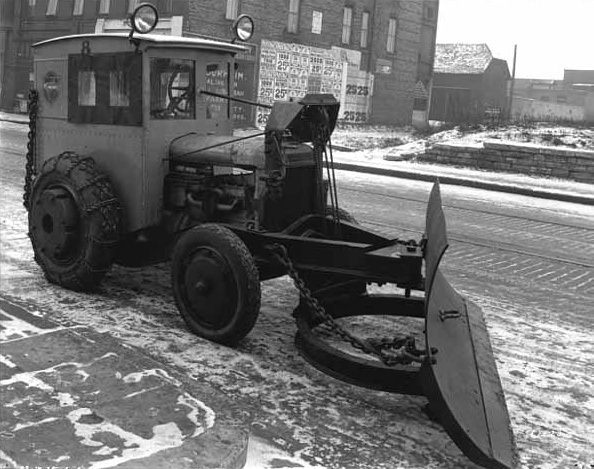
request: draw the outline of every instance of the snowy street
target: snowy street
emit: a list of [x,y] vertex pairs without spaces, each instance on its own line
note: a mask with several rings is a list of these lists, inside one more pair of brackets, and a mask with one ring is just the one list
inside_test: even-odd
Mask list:
[[[299,298],[288,276],[262,283],[262,309],[254,330],[235,350],[211,343],[190,333],[175,306],[171,292],[169,263],[138,269],[114,266],[96,294],[75,293],[47,283],[34,260],[27,232],[27,216],[22,204],[26,126],[0,122],[2,137],[0,144],[0,267],[2,297],[65,327],[80,324],[139,348],[193,380],[204,383],[225,394],[234,405],[243,408],[251,421],[247,468],[432,468],[475,467],[459,450],[444,431],[423,412],[426,398],[374,392],[339,382],[314,369],[301,358],[294,344],[295,325],[291,314]],[[587,468],[594,464],[594,395],[594,348],[594,222],[593,207],[455,186],[441,187],[451,244],[442,264],[447,278],[456,289],[483,309],[519,450],[522,468]],[[337,171],[339,203],[367,228],[395,237],[420,239],[430,183],[342,171]]]

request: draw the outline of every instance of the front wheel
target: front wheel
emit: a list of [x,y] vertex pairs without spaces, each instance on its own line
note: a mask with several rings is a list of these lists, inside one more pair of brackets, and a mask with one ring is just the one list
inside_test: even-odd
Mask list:
[[229,345],[235,344],[249,333],[255,324],[260,308],[261,292],[258,271],[253,257],[241,239],[226,227],[214,224],[205,224],[194,227],[182,234],[174,247],[172,266],[172,286],[177,307],[191,330],[198,335],[213,341]]

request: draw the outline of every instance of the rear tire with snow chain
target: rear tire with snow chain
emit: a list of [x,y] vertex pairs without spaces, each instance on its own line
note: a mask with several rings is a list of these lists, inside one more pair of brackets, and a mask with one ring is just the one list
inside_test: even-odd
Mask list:
[[89,157],[84,158],[72,152],[65,152],[46,161],[35,181],[30,200],[29,221],[29,235],[33,246],[35,259],[49,281],[70,289],[80,291],[87,291],[95,288],[112,265],[121,230],[121,208],[108,177],[96,169],[94,160]]
[[215,224],[204,224],[193,227],[182,234],[174,247],[172,263],[172,287],[177,306],[182,316],[191,330],[198,335],[212,341],[230,345],[234,345],[252,330],[260,310],[261,293],[259,275],[254,258],[242,240],[228,228]]

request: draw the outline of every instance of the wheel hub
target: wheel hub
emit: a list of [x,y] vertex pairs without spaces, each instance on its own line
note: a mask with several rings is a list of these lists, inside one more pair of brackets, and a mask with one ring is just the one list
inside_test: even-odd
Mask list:
[[32,208],[32,233],[41,252],[56,262],[64,262],[71,258],[78,248],[80,239],[79,232],[80,218],[76,203],[71,194],[66,189],[58,187],[44,190]]
[[233,275],[224,259],[216,251],[204,247],[198,249],[192,256],[187,265],[184,276],[185,293],[194,313],[199,321],[208,325],[218,327],[226,323],[233,317],[237,304],[237,295],[233,293],[235,289],[230,287],[234,280]]

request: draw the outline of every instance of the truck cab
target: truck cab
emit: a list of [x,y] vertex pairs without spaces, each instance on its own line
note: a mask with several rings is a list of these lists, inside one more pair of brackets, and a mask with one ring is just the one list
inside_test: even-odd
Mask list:
[[131,42],[129,35],[121,34],[86,34],[62,37],[38,43],[34,47],[35,88],[40,91],[37,125],[37,166],[38,171],[47,159],[67,150],[93,158],[98,168],[109,177],[123,205],[123,232],[133,232],[145,227],[158,224],[162,215],[164,179],[169,167],[168,154],[171,142],[182,135],[207,136],[232,136],[231,101],[197,92],[201,90],[231,95],[235,53],[243,50],[242,45],[204,39],[148,34],[136,35]]

